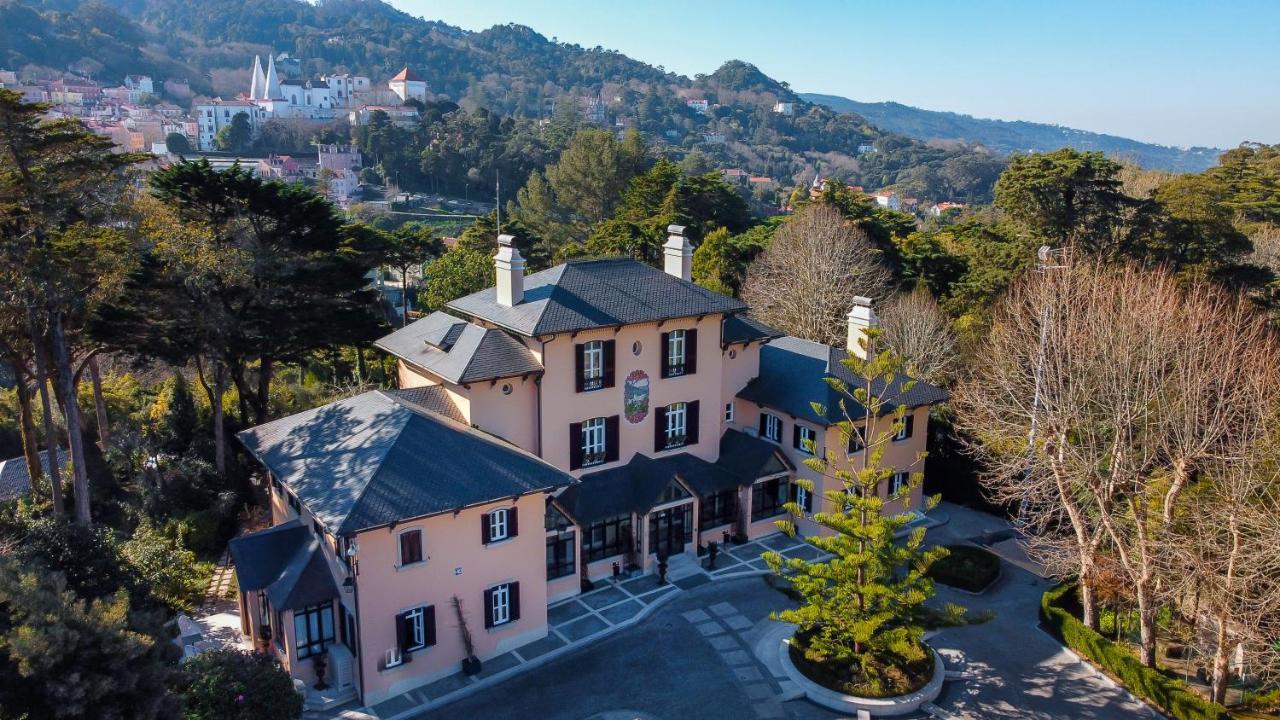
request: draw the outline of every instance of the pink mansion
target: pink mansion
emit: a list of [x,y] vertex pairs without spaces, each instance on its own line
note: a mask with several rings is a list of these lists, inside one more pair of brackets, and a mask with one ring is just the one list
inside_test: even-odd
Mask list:
[[[377,342],[398,361],[399,389],[366,393],[243,431],[239,438],[270,474],[273,527],[233,540],[244,632],[274,652],[295,677],[312,683],[315,658],[325,656],[328,681],[370,705],[457,672],[467,654],[459,627],[464,621],[481,661],[546,637],[548,605],[620,574],[654,573],[660,560],[693,561],[707,544],[771,535],[790,500],[812,513],[824,499],[792,483],[797,476],[812,479],[820,491],[837,487],[805,466],[802,459],[843,443],[835,425],[838,403],[825,378],[849,375],[841,363],[876,317],[867,301],[850,311],[848,348],[831,347],[788,336],[749,318],[745,304],[690,282],[692,247],[675,225],[664,248],[665,272],[626,258],[573,261],[525,277],[524,262],[509,236],[499,237],[495,287],[465,296]],[[908,472],[920,471],[930,406],[947,398],[943,390],[918,382],[904,393],[891,388],[885,394],[910,408],[905,427],[895,435],[883,459],[899,473],[879,491],[893,510],[920,507],[920,497],[902,497]],[[801,519],[801,532],[817,532],[817,525]],[[814,401],[831,408],[825,416],[814,411]],[[860,446],[845,448],[855,463]]]

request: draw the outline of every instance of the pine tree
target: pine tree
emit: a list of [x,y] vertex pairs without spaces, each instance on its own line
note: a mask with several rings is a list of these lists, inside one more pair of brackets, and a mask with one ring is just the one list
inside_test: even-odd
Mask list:
[[[852,355],[842,362],[859,381],[854,388],[835,377],[826,379],[839,398],[841,448],[850,448],[850,438],[866,439],[858,455],[829,449],[826,456],[805,460],[811,469],[839,482],[839,488],[823,493],[828,510],[812,514],[813,522],[835,534],[804,537],[806,543],[832,557],[813,562],[769,552],[764,557],[773,572],[786,578],[802,598],[801,607],[776,613],[775,619],[795,624],[805,658],[850,678],[851,690],[874,697],[911,691],[911,676],[927,675],[931,654],[921,641],[924,629],[920,622],[923,603],[934,594],[933,581],[924,575],[931,564],[948,554],[944,547],[923,548],[925,527],[916,528],[901,542],[894,538],[912,520],[908,515],[886,515],[878,489],[889,481],[896,469],[882,465],[883,452],[893,436],[903,428],[908,408],[904,405],[892,406],[888,395],[899,397],[908,392],[915,381],[900,378],[904,360],[887,350],[863,360]],[[791,518],[778,521],[779,528],[794,538],[802,509],[794,500],[786,506]],[[912,473],[903,498],[922,483],[922,473]],[[814,482],[798,477],[796,484],[813,494]],[[924,510],[933,509],[939,497],[926,498]],[[814,409],[824,417],[828,409],[814,402]],[[867,333],[873,346],[878,330]]]

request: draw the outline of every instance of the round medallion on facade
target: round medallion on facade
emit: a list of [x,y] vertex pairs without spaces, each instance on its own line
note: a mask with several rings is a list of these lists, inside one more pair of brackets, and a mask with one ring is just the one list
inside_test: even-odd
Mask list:
[[632,346],[632,351],[634,356],[639,356],[642,350],[642,345],[640,341],[635,341]]

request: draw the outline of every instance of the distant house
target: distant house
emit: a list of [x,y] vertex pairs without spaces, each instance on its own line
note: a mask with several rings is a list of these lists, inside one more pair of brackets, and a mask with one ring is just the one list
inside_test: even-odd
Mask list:
[[962,210],[968,206],[965,203],[946,201],[932,205],[929,209],[930,214],[936,217],[953,210],[957,211]]
[[426,103],[428,84],[406,66],[396,75],[388,81],[388,87],[393,92],[404,102],[414,100]]
[[359,108],[351,110],[348,114],[348,119],[352,126],[362,126],[368,124],[370,118],[376,111],[381,111],[387,114],[392,122],[398,125],[410,125],[417,121],[419,113],[415,107],[409,106],[365,105]]
[[873,153],[877,151],[874,145],[868,142],[865,143],[862,143],[857,146],[857,152],[859,155],[864,154]]
[[686,100],[686,106],[699,115],[706,115],[709,109],[709,104],[707,100],[703,98],[692,98]]
[[773,112],[779,114],[786,116],[790,116],[794,114],[795,104],[791,102],[778,102],[773,107]]
[[770,188],[776,186],[776,183],[772,177],[768,176],[750,176],[748,181],[752,187],[765,187]]
[[723,144],[726,142],[726,136],[721,133],[703,133],[703,142],[710,145]]
[[729,169],[723,169],[720,171],[725,180],[738,185],[745,185],[750,177],[749,173],[739,168],[731,168]]
[[[21,456],[0,462],[0,503],[14,500],[31,492],[32,484],[25,458]],[[44,473],[49,474],[49,451],[45,450],[39,453],[42,468]],[[57,452],[60,467],[68,462],[68,454],[60,448]]]
[[886,207],[893,210],[899,210],[903,203],[895,191],[889,190],[875,193],[870,196],[882,207]]
[[293,157],[286,155],[273,155],[269,157],[258,161],[256,168],[257,175],[262,179],[299,180],[302,176],[302,172],[297,161]]
[[215,136],[221,128],[231,124],[235,116],[241,113],[246,113],[251,128],[256,132],[264,116],[264,111],[250,100],[224,100],[217,98],[194,105],[193,109],[198,125],[198,149],[206,151],[215,149]]

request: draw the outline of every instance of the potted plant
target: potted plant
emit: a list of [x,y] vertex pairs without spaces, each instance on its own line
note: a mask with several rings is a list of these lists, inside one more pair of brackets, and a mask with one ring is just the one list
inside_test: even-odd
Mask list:
[[462,669],[465,675],[476,675],[481,671],[482,665],[480,659],[475,655],[472,635],[467,624],[461,606],[461,599],[455,594],[452,598],[452,603],[458,620],[460,632],[466,655],[462,662]]
[[327,668],[327,653],[319,653],[313,660],[313,668],[316,675],[317,681],[314,687],[318,690],[326,690],[329,686],[325,680],[325,676]]

